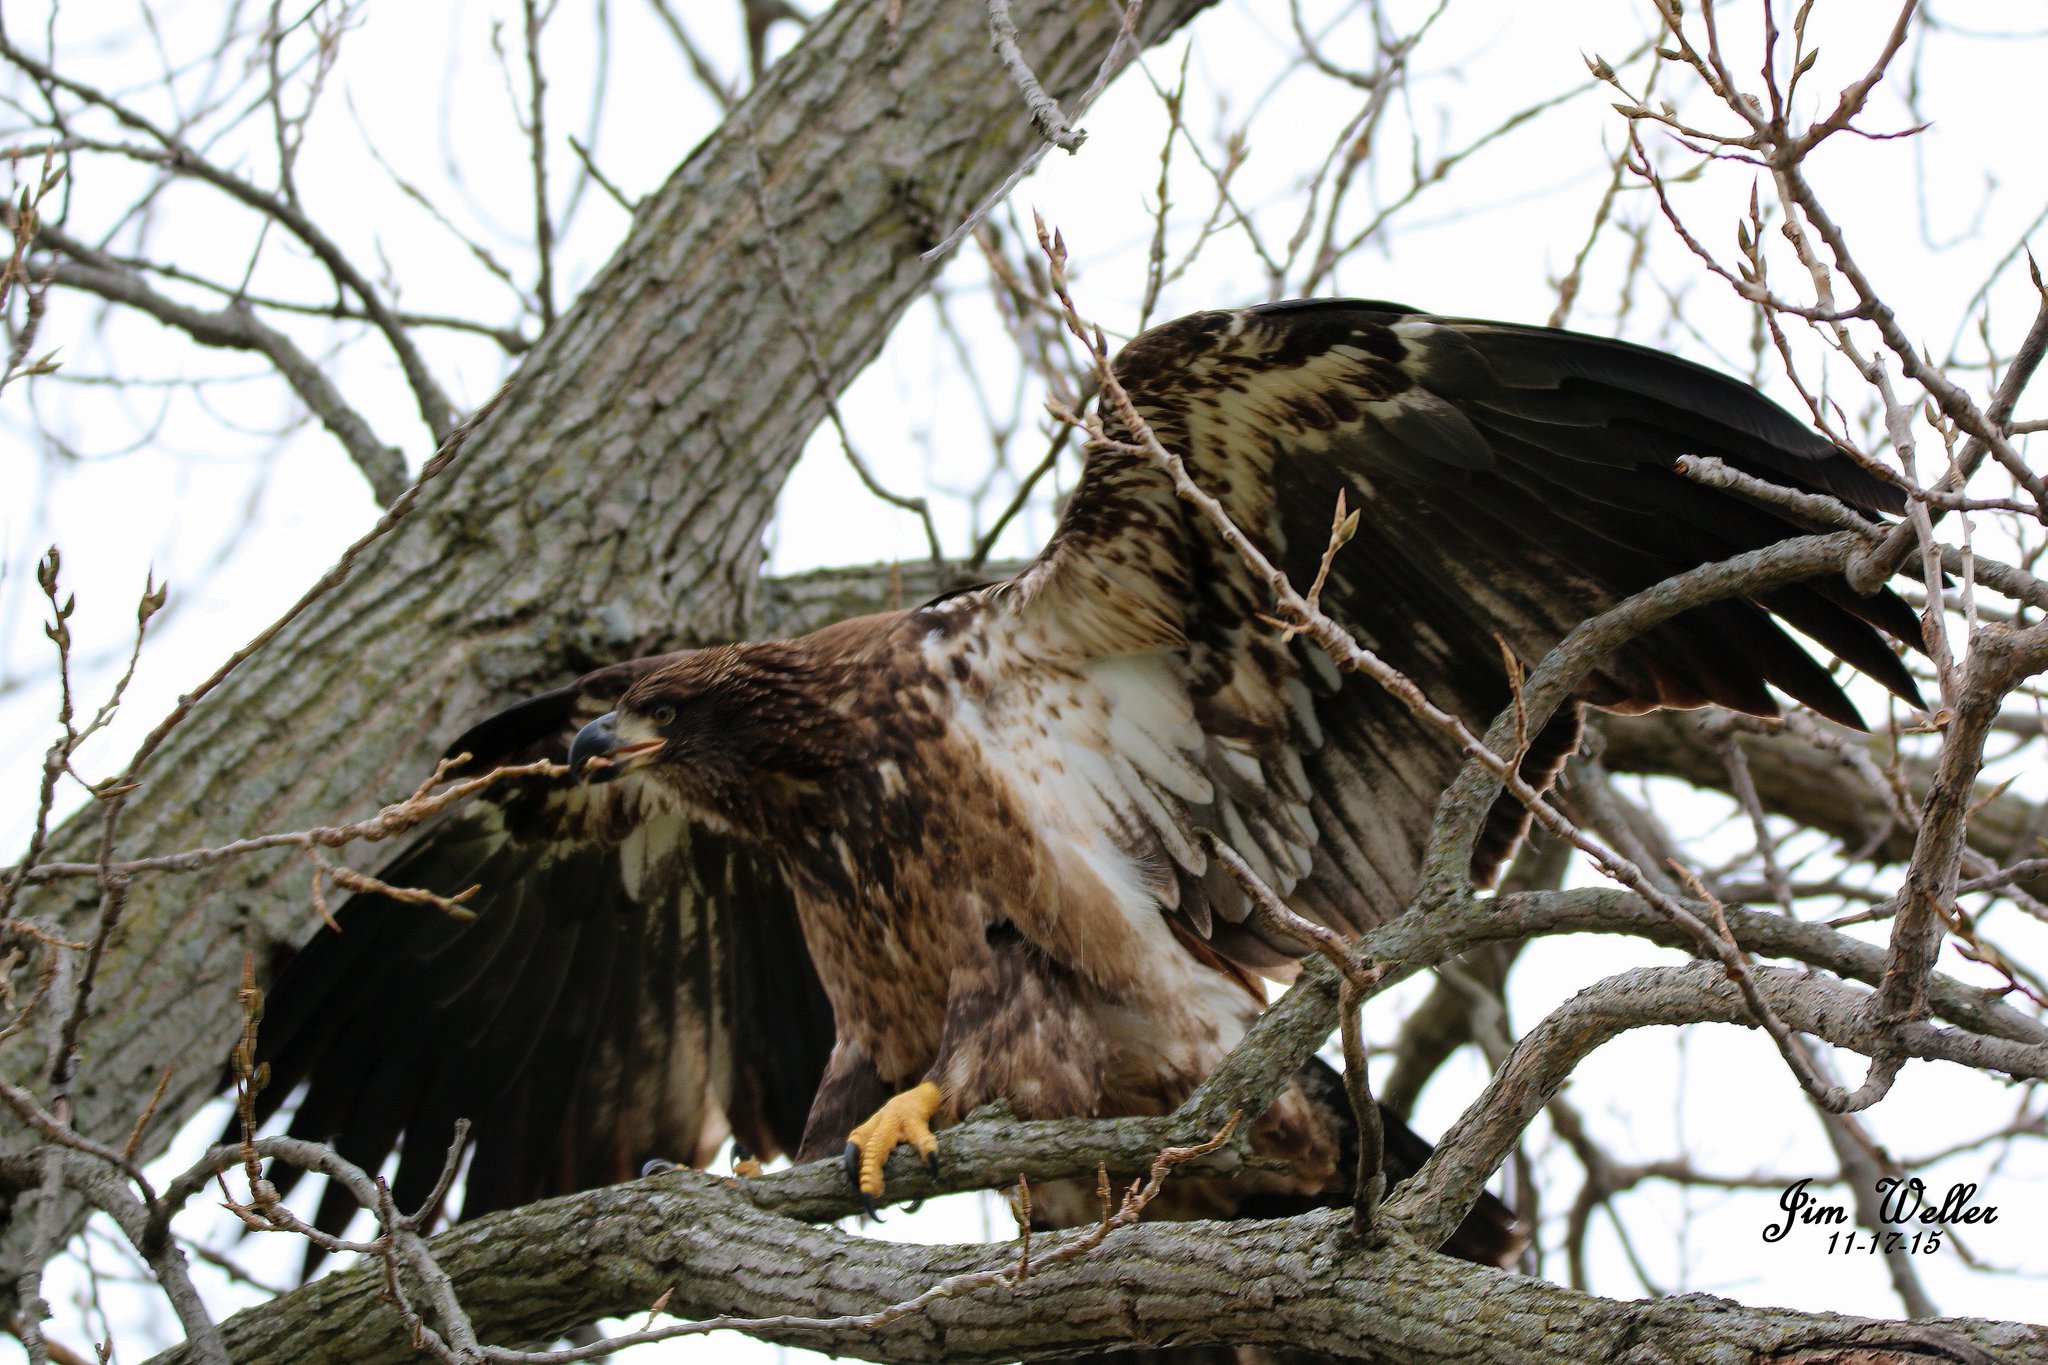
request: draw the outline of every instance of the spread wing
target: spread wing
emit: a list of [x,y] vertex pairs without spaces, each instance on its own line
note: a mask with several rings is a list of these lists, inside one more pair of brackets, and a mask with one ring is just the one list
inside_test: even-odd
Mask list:
[[[1362,518],[1355,538],[1337,555],[1322,604],[1440,705],[1482,728],[1510,700],[1500,640],[1530,666],[1573,626],[1629,595],[1682,571],[1815,529],[1754,501],[1688,481],[1671,470],[1676,456],[1697,452],[1789,487],[1832,493],[1868,514],[1900,507],[1900,495],[1747,385],[1658,351],[1552,329],[1435,317],[1377,302],[1306,301],[1187,317],[1136,338],[1114,362],[1121,380],[1160,439],[1299,587],[1313,580],[1340,489]],[[1255,967],[1298,953],[1247,933],[1242,895],[1205,857],[1191,830],[1214,829],[1301,911],[1337,927],[1367,927],[1406,904],[1435,804],[1458,765],[1456,750],[1367,678],[1340,678],[1321,652],[1258,621],[1272,595],[1142,458],[1096,449],[1048,549],[1026,573],[989,596],[989,640],[1013,671],[1092,719],[1066,724],[1096,750],[1068,795],[1146,869],[1152,893],[1225,952]],[[1774,715],[1773,687],[1840,722],[1861,723],[1827,668],[1781,627],[1788,625],[1901,696],[1918,701],[1913,681],[1880,632],[1913,636],[1915,617],[1896,596],[1859,597],[1840,581],[1820,581],[1690,611],[1621,649],[1585,687],[1584,701],[1621,710],[1712,704]],[[1539,738],[1526,767],[1546,782],[1577,741],[1576,707]],[[1483,846],[1474,871],[1489,878],[1520,830],[1519,810]],[[992,719],[1020,735],[1029,715]]]
[[[380,895],[358,894],[286,966],[270,992],[257,1046],[272,1075],[257,1107],[266,1119],[303,1085],[289,1132],[334,1143],[343,1156],[374,1172],[397,1150],[393,1196],[409,1210],[429,1196],[459,1117],[472,1120],[472,1151],[461,1212],[468,1216],[633,1177],[650,1157],[704,1163],[730,1132],[764,1156],[795,1149],[834,1034],[830,1013],[800,933],[789,888],[765,858],[685,821],[643,783],[580,784],[530,777],[454,810],[378,874],[388,884],[452,895],[476,885],[470,922]],[[474,755],[465,772],[565,754],[576,727],[600,713],[658,657],[617,666],[491,717],[450,749]],[[326,1228],[345,1224],[353,1206],[335,1190],[317,1214]]]

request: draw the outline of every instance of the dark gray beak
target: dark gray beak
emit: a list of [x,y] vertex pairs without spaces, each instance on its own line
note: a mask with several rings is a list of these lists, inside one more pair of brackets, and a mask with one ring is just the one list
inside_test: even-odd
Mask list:
[[623,717],[615,710],[598,718],[581,729],[572,742],[568,761],[574,777],[592,783],[611,781],[653,761],[665,746],[667,740],[658,732],[652,732],[645,718],[630,714]]
[[[580,779],[585,777],[585,768],[591,758],[608,756],[620,745],[616,731],[617,712],[609,712],[584,726],[576,735],[569,750],[568,763],[573,777]],[[602,781],[618,774],[616,765],[605,765],[596,773],[590,775],[591,780]]]

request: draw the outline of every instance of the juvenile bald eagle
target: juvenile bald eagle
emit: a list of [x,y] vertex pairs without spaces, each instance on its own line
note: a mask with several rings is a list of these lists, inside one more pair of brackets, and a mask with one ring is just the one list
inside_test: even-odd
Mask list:
[[[476,883],[473,923],[363,895],[289,964],[261,1032],[271,1108],[305,1082],[292,1127],[373,1168],[404,1138],[395,1196],[407,1208],[426,1196],[457,1117],[476,1123],[466,1213],[629,1177],[651,1155],[706,1161],[729,1133],[763,1154],[837,1155],[852,1141],[852,1173],[870,1196],[899,1141],[933,1152],[931,1131],[992,1100],[1025,1117],[1164,1113],[1183,1099],[1239,1038],[1264,1001],[1254,973],[1286,969],[1299,947],[1265,938],[1196,833],[1213,830],[1303,916],[1350,933],[1401,912],[1456,749],[1383,690],[1270,624],[1271,593],[1144,458],[1096,449],[1049,545],[1017,578],[783,639],[620,662],[484,721],[455,742],[474,770],[545,754],[573,761],[576,778],[506,786],[432,830],[380,874],[386,882],[453,893]],[[1651,349],[1557,330],[1431,316],[1382,302],[1304,301],[1187,317],[1147,332],[1122,351],[1115,370],[1158,437],[1298,585],[1313,577],[1340,490],[1363,517],[1322,592],[1324,607],[1443,706],[1480,729],[1510,698],[1500,642],[1531,664],[1579,621],[1673,574],[1817,528],[1673,472],[1676,456],[1698,452],[1787,487],[1832,494],[1867,513],[1900,508],[1900,494],[1745,384]],[[1833,677],[1781,623],[1910,700],[1915,685],[1883,637],[1917,629],[1904,603],[1826,579],[1692,610],[1619,649],[1581,689],[1581,703],[1623,710],[1708,705],[1773,715],[1772,687],[1845,724],[1861,724]],[[1294,1163],[1266,1194],[1317,1196],[1342,1187],[1341,1133],[1311,1071],[1259,1122],[1258,1140]],[[1577,739],[1577,705],[1540,738],[1529,766],[1546,782]],[[1473,871],[1491,878],[1516,831],[1500,829]],[[1480,1234],[1460,1249],[1490,1259],[1506,1244]],[[1420,1149],[1397,1133],[1391,1157],[1409,1167]]]

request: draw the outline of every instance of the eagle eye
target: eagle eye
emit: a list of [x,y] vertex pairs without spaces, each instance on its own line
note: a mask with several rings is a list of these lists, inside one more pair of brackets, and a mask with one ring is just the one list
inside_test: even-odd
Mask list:
[[648,715],[656,726],[665,728],[674,722],[676,715],[676,709],[673,704],[663,703],[650,708]]

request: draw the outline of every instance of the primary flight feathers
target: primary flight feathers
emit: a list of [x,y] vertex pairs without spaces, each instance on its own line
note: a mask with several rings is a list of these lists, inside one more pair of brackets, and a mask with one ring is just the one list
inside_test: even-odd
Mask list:
[[[1388,694],[1267,622],[1271,594],[1143,457],[1096,449],[1046,551],[1017,578],[807,635],[620,663],[484,721],[455,743],[475,769],[578,750],[577,780],[522,779],[452,815],[379,873],[386,882],[452,893],[478,883],[474,923],[364,895],[294,958],[276,987],[258,1048],[273,1072],[266,1113],[305,1083],[292,1127],[373,1168],[404,1138],[395,1194],[402,1208],[428,1193],[456,1118],[475,1123],[466,1214],[630,1176],[651,1155],[705,1161],[729,1132],[760,1153],[828,1154],[889,1095],[926,1096],[933,1126],[997,1098],[1025,1116],[1164,1112],[1206,1074],[1260,1007],[1252,971],[1279,968],[1300,950],[1258,932],[1239,887],[1207,857],[1197,831],[1213,830],[1303,915],[1350,932],[1400,912],[1457,750]],[[1133,340],[1115,368],[1156,435],[1298,586],[1313,578],[1340,490],[1362,519],[1324,588],[1323,606],[1442,706],[1481,730],[1510,698],[1501,640],[1529,667],[1578,622],[1675,573],[1825,527],[1672,472],[1688,452],[1876,514],[1901,507],[1900,493],[1743,383],[1650,349],[1556,330],[1429,316],[1380,302],[1305,301],[1184,317]],[[1583,703],[1624,710],[1715,704],[1768,716],[1777,690],[1846,725],[1861,723],[1830,670],[1787,627],[1916,704],[1915,684],[1886,639],[1918,628],[1904,603],[1827,578],[1691,610],[1619,649],[1582,688]],[[1305,1086],[1263,1119],[1261,1141],[1298,1161],[1297,1194],[1341,1185],[1332,1119]],[[1577,740],[1576,705],[1540,736],[1524,770],[1547,782]],[[1522,823],[1509,811],[1473,871],[1489,879]]]

